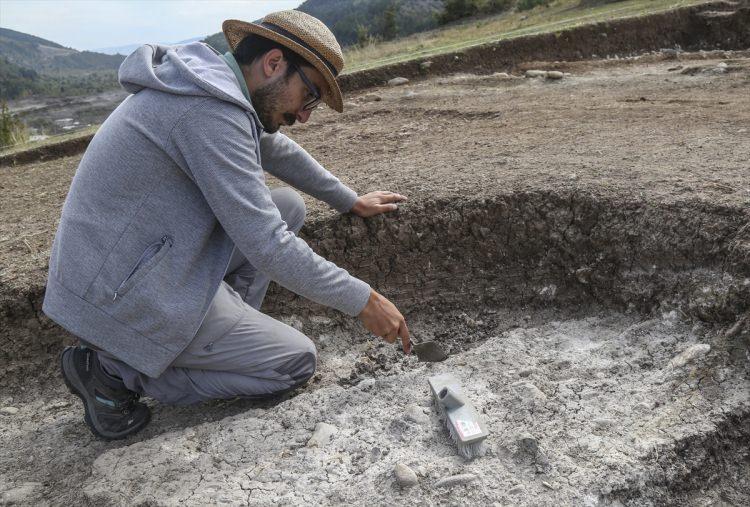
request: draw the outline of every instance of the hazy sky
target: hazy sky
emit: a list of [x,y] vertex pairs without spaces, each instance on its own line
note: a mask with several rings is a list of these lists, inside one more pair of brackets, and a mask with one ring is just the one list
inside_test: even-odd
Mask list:
[[136,43],[157,42],[175,42],[195,37],[208,35],[221,31],[221,21],[232,18],[253,21],[272,11],[296,8],[303,0],[0,0],[0,26],[41,37],[78,50],[102,48]]

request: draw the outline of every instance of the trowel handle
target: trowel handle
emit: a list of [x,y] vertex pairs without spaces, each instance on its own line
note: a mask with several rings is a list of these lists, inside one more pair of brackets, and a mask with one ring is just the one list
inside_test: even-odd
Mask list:
[[454,409],[462,406],[466,404],[467,402],[466,398],[460,393],[455,391],[449,387],[444,387],[438,394],[439,403],[448,409]]

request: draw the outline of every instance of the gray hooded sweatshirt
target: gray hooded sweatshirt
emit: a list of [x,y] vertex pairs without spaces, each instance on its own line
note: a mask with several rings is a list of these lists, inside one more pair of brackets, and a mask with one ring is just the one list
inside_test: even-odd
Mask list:
[[130,94],[101,126],[84,155],[71,183],[52,248],[43,311],[68,331],[105,350],[145,374],[157,378],[193,339],[223,278],[235,245],[256,268],[295,293],[355,317],[367,303],[371,287],[313,252],[307,244],[288,230],[272,200],[264,178],[264,170],[343,213],[350,210],[358,196],[283,134],[265,134],[251,103],[244,97],[238,79],[223,58],[203,43],[193,43],[182,46],[143,46],[124,60],[119,73],[120,82]]

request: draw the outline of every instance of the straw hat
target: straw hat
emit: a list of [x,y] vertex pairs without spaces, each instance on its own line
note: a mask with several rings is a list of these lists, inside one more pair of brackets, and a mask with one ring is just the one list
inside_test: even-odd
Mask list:
[[333,33],[317,18],[296,10],[287,10],[269,14],[259,21],[250,23],[238,20],[227,20],[223,22],[222,29],[231,49],[235,49],[242,39],[251,34],[255,34],[278,42],[301,56],[322,74],[328,85],[328,90],[321,90],[322,98],[325,103],[338,112],[343,112],[343,103],[342,94],[336,79],[344,64],[342,51]]

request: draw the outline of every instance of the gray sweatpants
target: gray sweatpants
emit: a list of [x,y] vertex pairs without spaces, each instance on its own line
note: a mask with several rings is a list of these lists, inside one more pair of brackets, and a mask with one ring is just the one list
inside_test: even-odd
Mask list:
[[[165,403],[186,404],[217,398],[248,397],[264,397],[286,391],[305,383],[315,372],[317,357],[315,346],[310,339],[295,329],[258,311],[271,281],[265,274],[256,270],[239,251],[235,248],[226,274],[193,341],[158,378],[150,378],[104,352],[99,355],[105,371],[122,378],[128,389]],[[303,225],[306,210],[302,197],[290,187],[271,190],[272,198],[290,230],[297,234]]]

